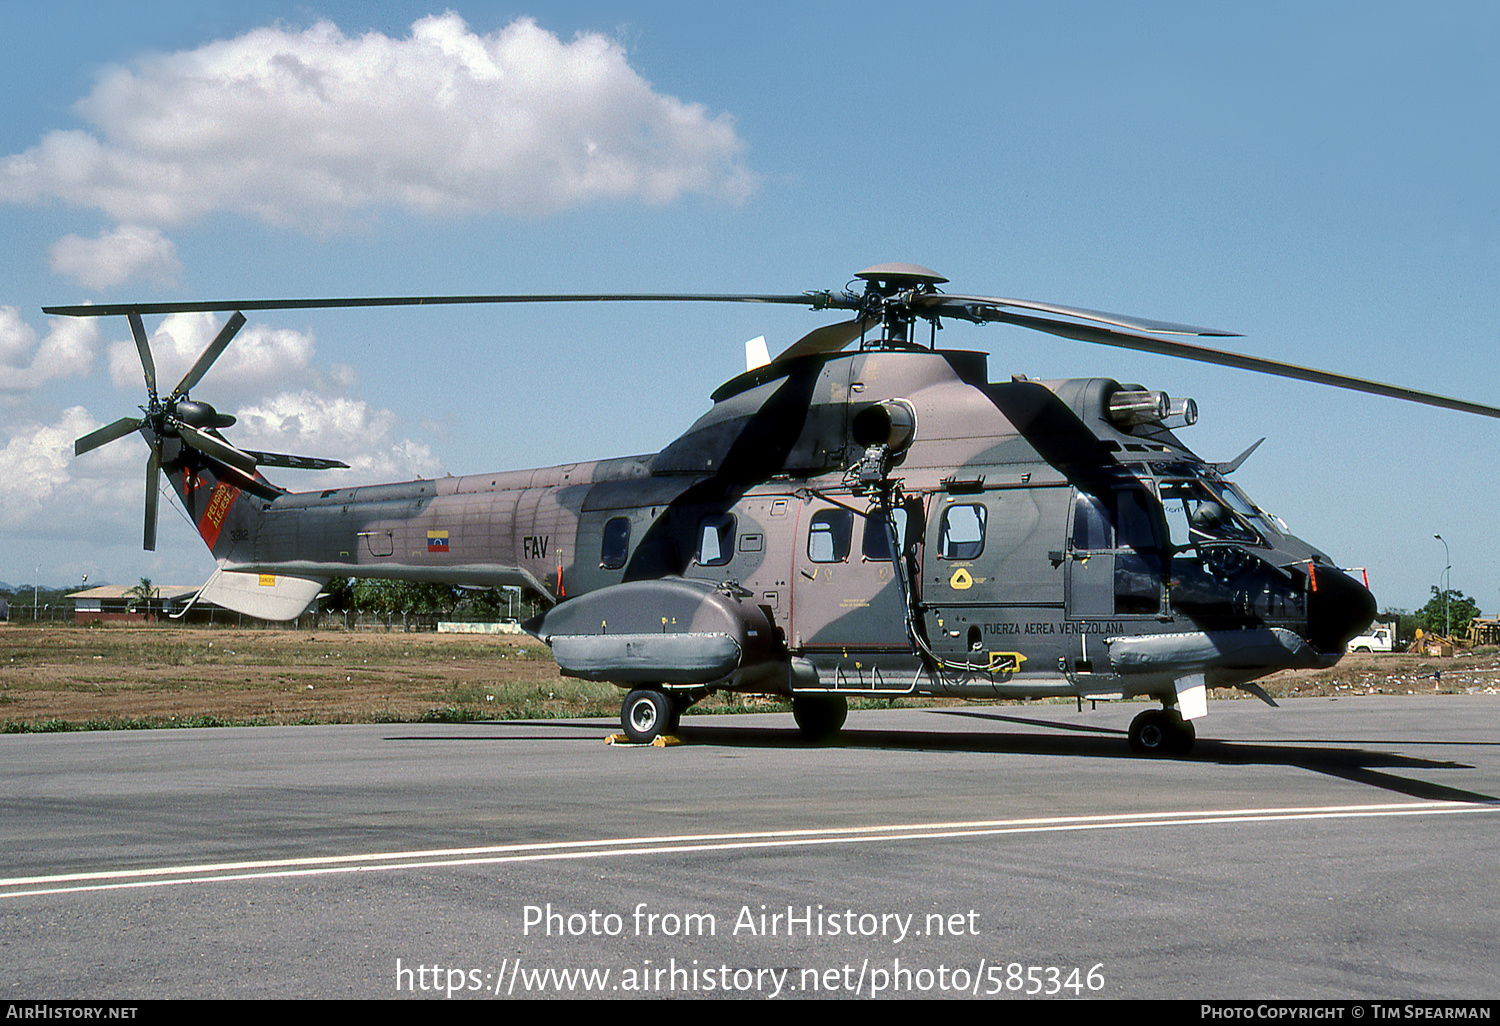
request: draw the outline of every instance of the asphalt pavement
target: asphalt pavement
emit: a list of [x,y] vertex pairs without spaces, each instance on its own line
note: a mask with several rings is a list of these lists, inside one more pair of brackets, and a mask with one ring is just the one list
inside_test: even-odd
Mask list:
[[526,997],[907,997],[1456,1000],[1500,997],[1500,900],[1495,891],[1500,800],[1500,696],[1291,699],[1275,710],[1253,701],[1213,701],[1191,757],[1158,760],[1130,755],[1124,732],[1139,705],[1038,704],[856,712],[834,743],[805,744],[786,715],[686,716],[679,745],[643,749],[605,744],[618,725],[596,721],[173,730],[0,736],[0,977],[8,1000],[135,1000],[165,997],[503,999]]

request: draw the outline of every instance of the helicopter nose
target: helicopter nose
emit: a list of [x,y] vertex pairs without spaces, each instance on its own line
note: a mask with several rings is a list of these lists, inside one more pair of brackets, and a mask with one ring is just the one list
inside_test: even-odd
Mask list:
[[1349,640],[1359,634],[1373,619],[1377,610],[1377,603],[1372,593],[1362,585],[1337,569],[1320,565],[1308,565],[1308,639],[1319,651],[1332,653],[1341,651]]

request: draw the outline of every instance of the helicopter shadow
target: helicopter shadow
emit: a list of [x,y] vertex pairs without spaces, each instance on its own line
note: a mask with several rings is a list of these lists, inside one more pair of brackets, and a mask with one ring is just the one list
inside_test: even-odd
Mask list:
[[1138,764],[1196,763],[1241,766],[1283,766],[1305,770],[1424,800],[1500,804],[1498,797],[1402,775],[1403,771],[1473,769],[1472,765],[1449,760],[1436,760],[1340,744],[1276,743],[1199,739],[1190,755],[1167,759],[1146,758],[1130,751],[1124,729],[1089,726],[1052,720],[959,710],[931,710],[935,714],[1045,728],[1065,733],[1007,733],[863,729],[847,727],[830,741],[810,742],[795,729],[683,724],[678,735],[685,744],[764,748],[825,748],[1053,756],[1093,759],[1119,759]]
[[[932,714],[1041,728],[1061,733],[863,729],[847,726],[829,741],[811,741],[794,727],[682,724],[676,736],[684,746],[781,750],[835,749],[1049,756],[1103,760],[1127,760],[1136,765],[1215,764],[1230,766],[1282,766],[1322,774],[1422,800],[1500,805],[1499,797],[1400,775],[1401,771],[1474,769],[1473,765],[1450,760],[1435,760],[1350,745],[1381,744],[1400,746],[1401,741],[1366,742],[1343,740],[1326,744],[1270,743],[1200,738],[1190,755],[1167,758],[1144,757],[1129,750],[1126,730],[1045,719],[957,709],[932,709]],[[606,726],[597,720],[545,720],[503,721],[507,728],[527,727],[595,732]],[[462,740],[498,742],[578,740],[596,744],[597,738],[582,733],[572,736],[470,734]],[[389,735],[386,740],[433,741],[432,735]]]
[[[1450,760],[1435,760],[1350,745],[1383,744],[1399,746],[1403,741],[1338,741],[1324,745],[1313,743],[1270,743],[1199,738],[1191,754],[1165,761],[1294,767],[1426,800],[1500,804],[1500,798],[1433,782],[1396,775],[1395,771],[1474,769],[1474,765]],[[1051,720],[963,710],[933,710],[936,714],[1021,724],[1125,739],[1127,731]],[[1111,757],[1142,758],[1126,749],[1122,752],[1118,741],[1106,741]],[[1085,754],[1074,749],[1069,754]],[[1021,735],[1032,739],[1038,735]]]

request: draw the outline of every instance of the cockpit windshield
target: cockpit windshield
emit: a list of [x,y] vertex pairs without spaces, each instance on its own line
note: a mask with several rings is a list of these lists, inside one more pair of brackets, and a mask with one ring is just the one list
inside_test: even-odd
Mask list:
[[1164,478],[1157,483],[1167,518],[1172,545],[1179,549],[1207,542],[1223,541],[1262,546],[1267,545],[1272,537],[1280,533],[1276,526],[1235,487],[1225,482],[1196,476],[1185,478]]

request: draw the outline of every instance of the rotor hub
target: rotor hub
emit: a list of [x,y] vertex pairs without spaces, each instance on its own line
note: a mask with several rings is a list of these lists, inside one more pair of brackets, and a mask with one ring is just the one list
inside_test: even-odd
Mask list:
[[930,288],[950,280],[931,269],[916,264],[895,262],[876,265],[857,273],[854,277],[872,283],[882,283],[892,291],[904,288],[920,288],[924,286]]
[[882,344],[907,345],[911,340],[911,327],[917,315],[911,302],[916,296],[936,293],[938,285],[947,282],[947,278],[929,268],[909,263],[888,263],[873,266],[857,273],[855,277],[868,283],[861,301],[861,309],[869,319],[881,321],[883,328]]

